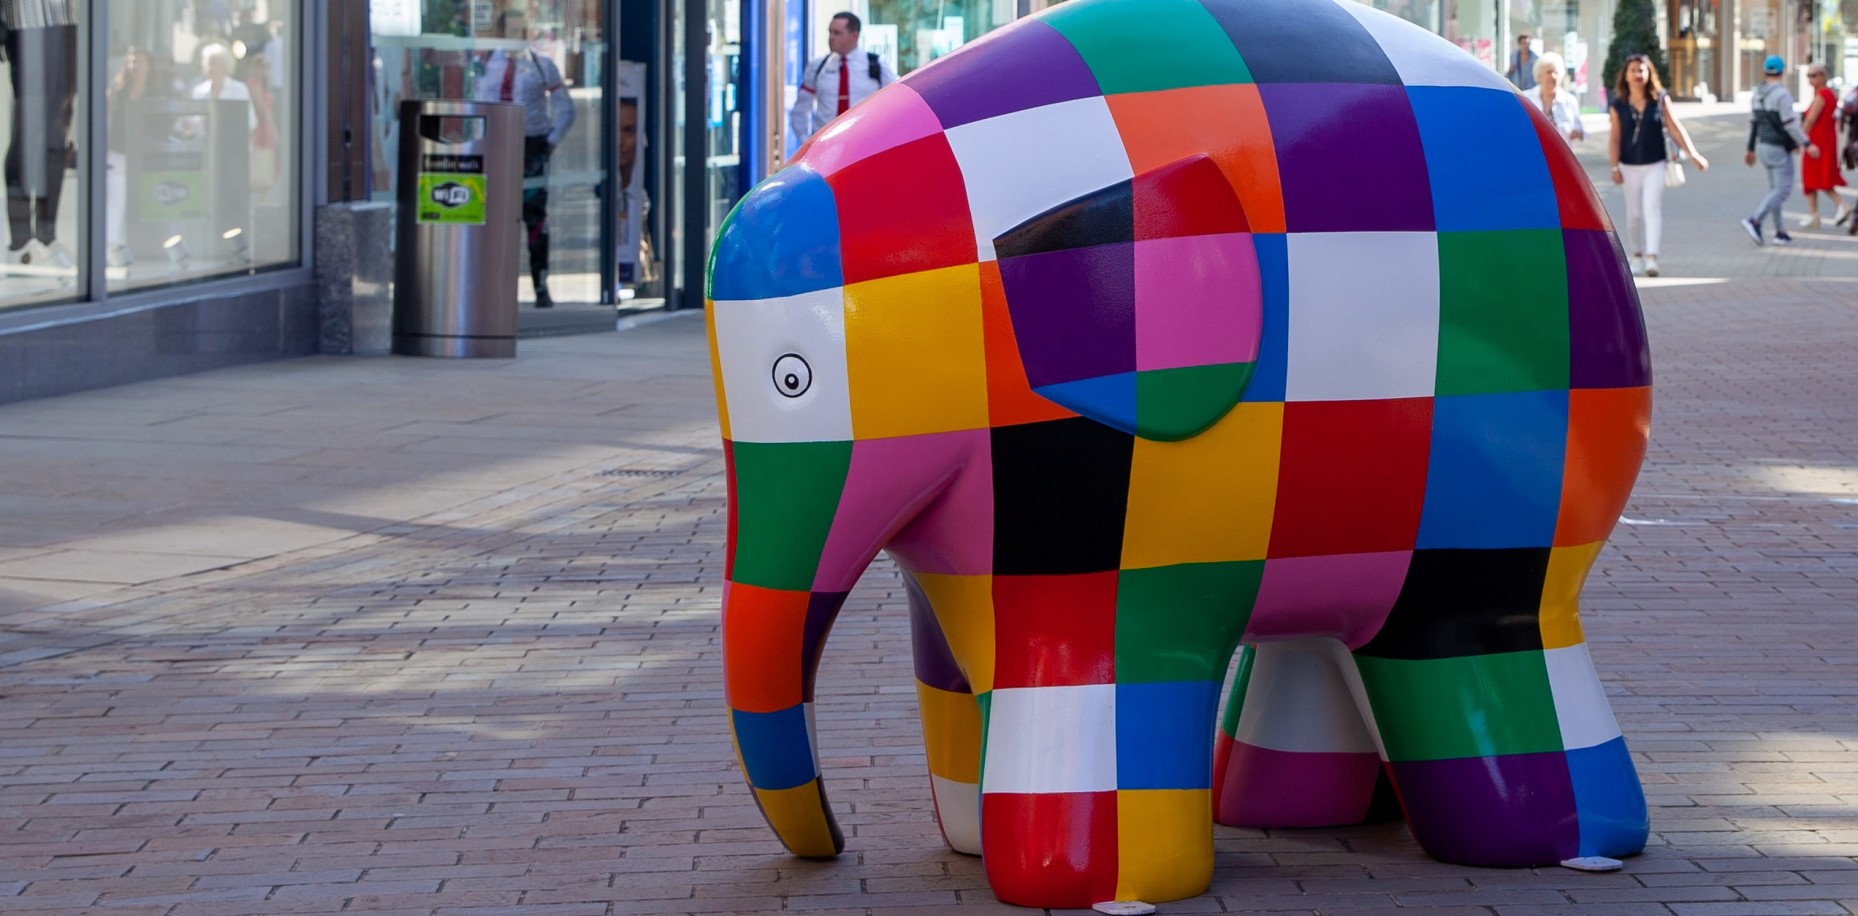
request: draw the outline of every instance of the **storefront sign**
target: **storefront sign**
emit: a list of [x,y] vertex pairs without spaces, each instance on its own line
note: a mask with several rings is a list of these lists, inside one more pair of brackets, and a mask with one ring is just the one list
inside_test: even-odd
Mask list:
[[427,154],[421,157],[421,168],[419,173],[416,222],[422,224],[448,224],[481,225],[485,224],[486,182],[482,155]]

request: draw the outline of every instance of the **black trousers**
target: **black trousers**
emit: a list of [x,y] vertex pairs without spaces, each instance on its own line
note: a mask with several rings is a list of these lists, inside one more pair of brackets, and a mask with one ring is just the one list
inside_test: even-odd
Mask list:
[[4,47],[11,75],[13,112],[10,145],[4,162],[11,247],[16,250],[36,239],[49,245],[55,238],[58,207],[66,170],[66,150],[72,124],[78,80],[77,28],[71,25],[8,31]]
[[[532,279],[538,288],[544,285],[549,258],[549,238],[547,222],[548,193],[546,187],[524,188],[522,200],[522,219],[527,230],[528,248]],[[530,136],[524,140],[524,180],[547,176],[551,153],[546,136]]]

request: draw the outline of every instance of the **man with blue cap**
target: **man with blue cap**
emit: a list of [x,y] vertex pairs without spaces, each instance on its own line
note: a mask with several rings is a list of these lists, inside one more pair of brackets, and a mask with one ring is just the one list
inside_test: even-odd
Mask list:
[[1769,55],[1764,62],[1765,81],[1754,90],[1745,164],[1752,167],[1758,159],[1767,170],[1770,187],[1753,216],[1741,221],[1741,225],[1758,246],[1764,244],[1761,222],[1771,216],[1775,225],[1774,245],[1789,246],[1794,239],[1785,231],[1781,207],[1793,188],[1795,171],[1792,151],[1803,146],[1807,155],[1816,158],[1821,155],[1820,149],[1810,142],[1800,125],[1793,98],[1784,85],[1785,62],[1779,55]]

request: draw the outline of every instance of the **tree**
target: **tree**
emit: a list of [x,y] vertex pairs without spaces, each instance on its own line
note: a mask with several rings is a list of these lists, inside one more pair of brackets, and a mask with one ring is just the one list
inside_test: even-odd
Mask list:
[[1634,54],[1645,54],[1650,58],[1662,84],[1674,94],[1681,94],[1678,87],[1672,86],[1668,61],[1658,36],[1656,14],[1653,0],[1619,0],[1613,20],[1613,39],[1609,48],[1602,75],[1609,97],[1626,58]]

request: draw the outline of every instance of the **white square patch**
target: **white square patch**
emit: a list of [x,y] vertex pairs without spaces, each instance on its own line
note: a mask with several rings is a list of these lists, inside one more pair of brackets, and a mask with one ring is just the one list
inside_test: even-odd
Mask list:
[[1473,59],[1462,50],[1429,30],[1398,17],[1372,8],[1356,0],[1335,0],[1336,4],[1358,20],[1380,46],[1407,86],[1473,86],[1514,91],[1514,87],[1497,72]]
[[1288,349],[1286,397],[1289,401],[1366,400],[1433,396],[1437,371],[1440,285],[1436,236],[1432,233],[1344,232],[1287,235],[1289,287]]
[[1235,738],[1252,746],[1281,751],[1313,753],[1368,753],[1378,751],[1346,682],[1342,670],[1355,667],[1344,646],[1332,639],[1304,639],[1265,643],[1255,647],[1253,665]]
[[1620,737],[1621,733],[1592,663],[1588,647],[1584,643],[1569,647],[1546,650],[1544,656],[1564,750],[1574,750],[1596,746]]
[[1120,135],[1105,99],[1099,96],[1019,111],[949,129],[945,133],[962,172],[982,261],[995,259],[992,239],[1030,218],[1067,201],[1132,178],[1133,172]]
[[1114,791],[1117,787],[1115,709],[1116,685],[1088,685],[997,689],[991,692],[981,792],[986,793],[1064,793]]
[[786,297],[747,301],[716,301],[711,305],[731,439],[740,443],[850,441],[852,437],[842,289],[838,287]]

